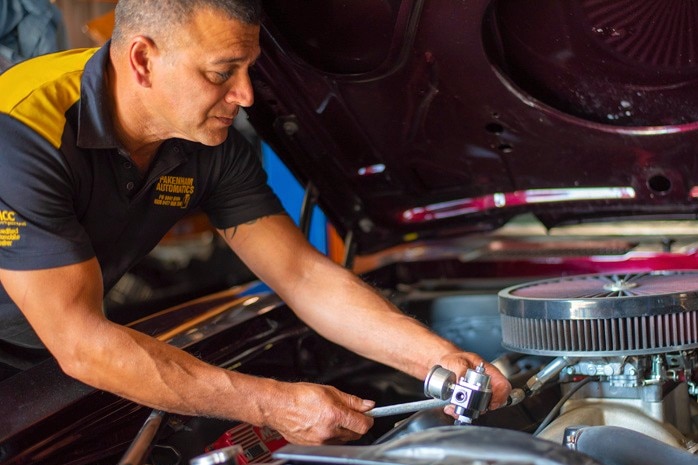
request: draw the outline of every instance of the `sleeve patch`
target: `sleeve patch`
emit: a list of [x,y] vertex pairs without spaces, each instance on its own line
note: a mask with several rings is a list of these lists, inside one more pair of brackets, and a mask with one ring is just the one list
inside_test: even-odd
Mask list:
[[0,210],[0,247],[12,247],[16,242],[20,240],[22,231],[27,226],[26,222],[19,221],[15,212],[10,210]]

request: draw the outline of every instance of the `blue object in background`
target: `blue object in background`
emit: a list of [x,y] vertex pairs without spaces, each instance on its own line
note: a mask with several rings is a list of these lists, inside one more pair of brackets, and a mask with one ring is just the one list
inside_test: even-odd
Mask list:
[[[304,189],[270,147],[266,144],[262,142],[262,150],[263,164],[268,176],[268,183],[276,194],[280,199],[284,207],[292,219],[298,224],[303,200],[305,193]],[[309,237],[309,242],[323,254],[327,254],[327,241],[326,218],[323,212],[316,206],[313,211]]]
[[68,48],[67,38],[62,14],[58,7],[49,0],[0,0],[0,55],[1,65],[3,69],[14,63],[36,56]]

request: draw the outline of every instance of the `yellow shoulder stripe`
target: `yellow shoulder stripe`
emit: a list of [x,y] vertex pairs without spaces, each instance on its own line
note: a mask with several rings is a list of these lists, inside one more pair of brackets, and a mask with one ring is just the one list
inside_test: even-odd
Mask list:
[[59,149],[66,122],[65,113],[80,97],[80,81],[86,61],[99,49],[89,49],[73,50],[41,56],[16,65],[0,75],[0,108],[0,112],[8,114],[19,120],[37,132],[55,147]]

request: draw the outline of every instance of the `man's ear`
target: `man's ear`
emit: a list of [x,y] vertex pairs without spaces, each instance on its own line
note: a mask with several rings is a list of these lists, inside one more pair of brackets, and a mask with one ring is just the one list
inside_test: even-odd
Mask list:
[[137,36],[132,39],[131,46],[129,50],[129,60],[130,66],[137,83],[144,87],[151,87],[153,59],[157,53],[157,48],[153,40],[144,36]]

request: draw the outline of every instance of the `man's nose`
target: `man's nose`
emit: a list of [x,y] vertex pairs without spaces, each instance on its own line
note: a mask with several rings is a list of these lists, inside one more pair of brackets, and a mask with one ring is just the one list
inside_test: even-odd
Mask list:
[[242,107],[250,107],[254,101],[254,93],[250,77],[246,72],[237,79],[233,80],[231,85],[224,98],[225,98],[226,103],[238,105]]

